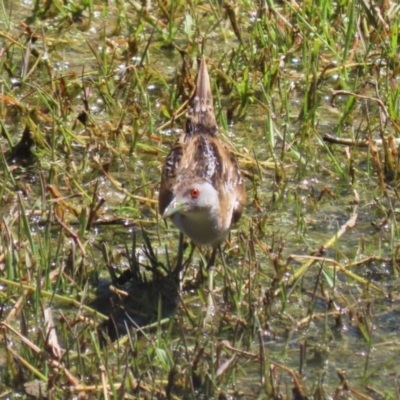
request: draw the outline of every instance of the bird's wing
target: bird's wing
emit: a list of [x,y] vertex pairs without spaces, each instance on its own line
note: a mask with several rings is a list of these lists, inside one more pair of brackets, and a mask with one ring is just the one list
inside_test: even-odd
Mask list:
[[182,135],[175,143],[165,161],[162,171],[159,199],[159,211],[162,215],[165,210],[170,203],[173,197],[173,189],[176,183],[177,179],[180,169],[180,165],[182,157],[184,153],[185,143]]

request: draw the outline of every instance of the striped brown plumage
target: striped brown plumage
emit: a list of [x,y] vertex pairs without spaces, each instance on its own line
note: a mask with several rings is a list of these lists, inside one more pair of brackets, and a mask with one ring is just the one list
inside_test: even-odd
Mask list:
[[196,91],[190,102],[190,106],[187,116],[184,133],[180,136],[173,146],[166,160],[163,168],[159,198],[159,211],[164,218],[169,217],[179,230],[188,236],[198,245],[210,245],[216,248],[226,237],[232,225],[240,219],[246,199],[246,192],[242,176],[237,161],[217,135],[218,130],[215,117],[209,77],[204,55],[202,56],[198,75]]

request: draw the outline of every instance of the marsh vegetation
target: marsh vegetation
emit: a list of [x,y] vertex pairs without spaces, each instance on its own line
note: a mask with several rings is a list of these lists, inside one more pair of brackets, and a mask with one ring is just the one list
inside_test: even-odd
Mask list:
[[[398,139],[400,135],[399,43],[400,7],[395,1],[239,1],[234,2],[204,1],[20,1],[2,0],[0,10],[0,147],[0,332],[0,398],[134,398],[183,399],[345,398],[368,399],[399,398],[399,248]],[[183,124],[187,102],[193,92],[199,56],[205,53],[209,68],[220,136],[233,147],[246,180],[248,199],[244,215],[223,247],[223,257],[218,257],[211,288],[206,264],[211,250],[185,243],[185,273],[177,280],[173,270],[177,262],[178,230],[158,216],[157,203],[161,166]]]

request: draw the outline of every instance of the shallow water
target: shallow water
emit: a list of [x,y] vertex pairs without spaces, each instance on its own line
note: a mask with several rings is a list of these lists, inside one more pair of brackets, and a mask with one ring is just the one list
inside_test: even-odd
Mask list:
[[[382,392],[393,391],[396,378],[397,325],[399,310],[397,274],[393,272],[398,235],[396,220],[398,211],[396,194],[382,195],[366,149],[351,149],[355,178],[351,183],[348,159],[344,147],[323,145],[322,134],[336,132],[347,96],[335,97],[335,108],[331,103],[331,90],[337,87],[339,77],[331,76],[317,89],[321,100],[316,113],[317,123],[306,126],[298,118],[304,106],[308,79],[300,52],[280,70],[280,83],[268,94],[259,71],[252,71],[253,93],[241,117],[227,121],[225,111],[238,96],[224,92],[223,83],[213,85],[218,120],[224,134],[237,147],[240,165],[252,179],[247,180],[248,204],[239,226],[232,234],[233,247],[226,247],[227,268],[217,267],[214,320],[207,317],[200,336],[242,345],[253,354],[260,354],[259,340],[263,342],[265,357],[295,370],[299,368],[299,345],[306,342],[307,348],[302,377],[310,395],[322,375],[326,393],[330,396],[339,385],[336,369],[345,370],[351,388],[363,391],[367,384]],[[173,226],[159,221],[154,203],[132,200],[120,187],[132,194],[153,200],[157,199],[160,166],[183,123],[182,119],[160,129],[182,102],[171,98],[183,60],[176,50],[162,47],[159,33],[155,33],[141,69],[137,66],[152,31],[147,25],[139,37],[139,53],[129,60],[129,68],[124,70],[126,29],[118,36],[112,36],[111,31],[117,20],[116,10],[111,5],[107,10],[107,18],[101,18],[101,3],[95,5],[96,15],[86,32],[79,31],[77,24],[66,30],[60,17],[36,23],[37,32],[44,25],[46,48],[40,39],[33,47],[47,56],[57,78],[65,77],[67,95],[53,96],[59,100],[58,121],[52,123],[45,119],[36,122],[46,143],[54,143],[55,154],[37,141],[35,150],[39,157],[32,173],[18,168],[12,172],[29,210],[38,211],[42,208],[40,174],[66,197],[77,194],[67,202],[79,211],[82,204],[90,205],[90,196],[96,186],[96,199],[106,199],[96,222],[122,218],[109,226],[98,224],[81,239],[89,243],[88,269],[103,278],[108,277],[99,244],[106,241],[121,269],[128,266],[124,247],[132,242],[132,231],[140,232],[139,221],[146,230],[161,262],[166,263],[166,251],[173,258],[177,244],[177,233]],[[284,265],[290,255],[307,255],[317,252],[355,212],[358,223],[326,251],[317,254],[345,265],[370,256],[380,257],[350,270],[382,289],[381,293],[334,269],[333,264],[326,260],[314,265],[294,287],[286,289],[287,301],[269,300],[267,296],[277,272],[273,264],[274,255]],[[226,387],[249,394],[260,391],[263,379],[258,363],[241,355],[235,378]],[[30,94],[31,88],[48,87],[49,79],[42,64],[13,95],[31,109],[38,108],[45,116],[51,114],[39,94]],[[219,30],[208,37],[205,52],[215,64],[210,67],[212,81],[221,78],[219,63],[226,68],[227,61],[220,58],[221,50],[239,46],[231,31],[227,38]],[[1,212],[18,237],[18,225],[9,213],[16,212],[15,186],[9,186],[3,171],[1,178],[3,193]],[[24,113],[10,111],[12,104],[8,103],[3,111],[4,121],[15,143],[26,121]],[[13,3],[10,31],[4,22],[0,27],[11,35],[17,35],[19,21],[31,15],[32,4]],[[205,302],[200,294],[199,290],[181,293],[181,299],[199,321],[203,321]],[[258,334],[235,329],[223,320],[222,314],[248,322],[251,308]],[[73,127],[76,117],[82,111],[85,86],[92,125]],[[351,134],[366,123],[361,105],[352,111],[348,129]],[[44,240],[45,226],[36,226],[45,219],[31,217],[32,236],[39,243]],[[186,347],[195,348],[199,340],[199,333],[189,324],[185,333]],[[291,262],[281,281],[286,282],[304,261]],[[201,259],[197,251],[185,279],[194,276]],[[79,230],[79,218],[67,209],[65,217],[74,229]],[[62,264],[69,248],[69,239],[62,242],[66,250],[59,252],[55,265]],[[25,56],[21,47],[12,58],[18,70]],[[247,287],[237,302],[230,287]],[[291,377],[281,372],[281,387],[291,387]],[[57,247],[60,228],[51,230],[51,242]],[[3,71],[3,92],[9,90],[11,78]],[[252,233],[269,249],[269,254],[251,240]],[[179,34],[174,44],[185,46],[184,34]],[[180,326],[173,329],[173,341],[181,337]],[[364,325],[372,338],[369,343],[362,333]],[[317,199],[325,187],[333,194]],[[3,152],[9,148],[4,136],[0,141]],[[373,117],[378,111],[373,103],[368,110]],[[126,3],[128,17],[138,18]],[[96,287],[93,279],[89,291],[93,297]],[[360,77],[355,73],[349,79],[348,85]],[[315,317],[308,322],[299,323],[310,314]],[[185,311],[178,309],[179,318],[186,318]],[[137,240],[141,247],[143,240],[139,232]],[[342,314],[341,322],[336,325],[338,314]],[[239,82],[244,71],[237,71]],[[360,199],[355,203],[355,189]],[[110,37],[104,40],[104,29]],[[254,281],[253,291],[247,288]],[[89,45],[97,52],[95,57]],[[6,275],[5,266],[0,273]]]

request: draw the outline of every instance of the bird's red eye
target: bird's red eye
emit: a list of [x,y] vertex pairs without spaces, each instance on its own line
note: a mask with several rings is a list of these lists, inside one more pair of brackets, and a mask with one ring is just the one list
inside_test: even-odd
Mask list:
[[192,190],[191,188],[190,195],[192,199],[194,199],[198,198],[200,194],[200,193],[199,189],[195,188],[193,188]]

